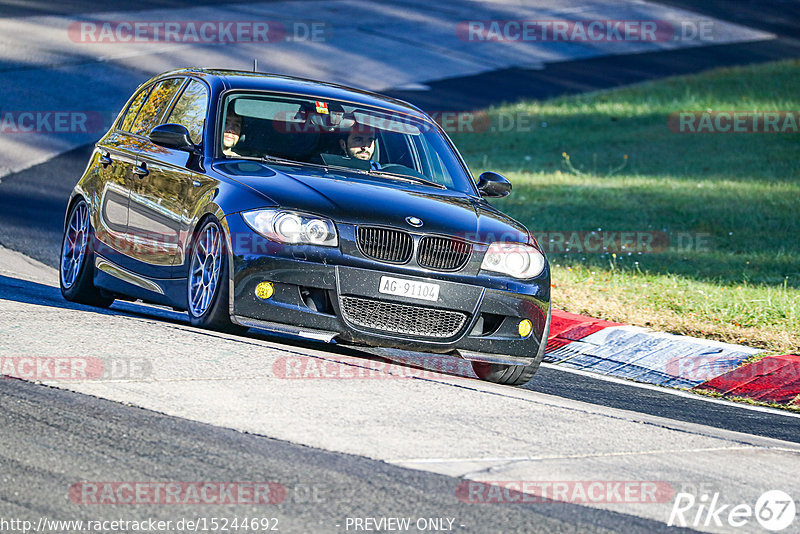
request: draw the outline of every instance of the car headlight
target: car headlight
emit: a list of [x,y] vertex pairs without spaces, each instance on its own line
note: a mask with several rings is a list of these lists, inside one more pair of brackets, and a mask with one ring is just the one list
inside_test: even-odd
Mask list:
[[490,245],[485,255],[481,266],[482,270],[502,273],[516,278],[525,279],[536,277],[544,270],[545,258],[537,249],[532,246],[520,243],[497,242]]
[[302,244],[338,247],[338,239],[334,223],[328,219],[311,216],[291,211],[274,209],[262,209],[242,213],[243,217],[246,222],[253,230],[269,239],[280,243],[291,244]]

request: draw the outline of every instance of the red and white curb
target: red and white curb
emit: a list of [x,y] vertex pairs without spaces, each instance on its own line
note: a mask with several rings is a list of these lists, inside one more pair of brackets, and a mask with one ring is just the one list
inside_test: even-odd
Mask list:
[[726,396],[745,397],[760,401],[791,404],[800,406],[800,355],[782,355],[778,356],[770,356],[730,371],[712,379],[695,388],[718,392]]
[[545,361],[558,366],[664,386],[709,390],[728,396],[745,397],[760,401],[787,404],[800,404],[800,355],[768,356],[756,362],[742,365],[750,357],[764,351],[743,346],[653,331],[643,328],[600,320],[554,309]]

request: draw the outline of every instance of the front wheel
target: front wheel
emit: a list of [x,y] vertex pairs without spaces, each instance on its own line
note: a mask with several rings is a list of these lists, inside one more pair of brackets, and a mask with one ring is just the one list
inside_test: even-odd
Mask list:
[[208,219],[195,235],[191,249],[191,256],[188,280],[188,310],[190,319],[193,326],[232,333],[242,333],[247,329],[236,325],[230,321],[229,299],[228,264],[224,234],[218,222],[214,219]]
[[101,307],[108,307],[113,303],[114,299],[104,294],[94,286],[93,278],[94,272],[94,254],[92,242],[93,235],[90,222],[89,207],[85,200],[81,199],[73,205],[69,213],[62,241],[59,275],[61,293],[67,301]]
[[480,379],[495,383],[506,385],[517,386],[525,384],[534,376],[538,369],[541,360],[538,358],[528,365],[515,365],[493,364],[483,362],[473,361],[472,366],[475,373]]

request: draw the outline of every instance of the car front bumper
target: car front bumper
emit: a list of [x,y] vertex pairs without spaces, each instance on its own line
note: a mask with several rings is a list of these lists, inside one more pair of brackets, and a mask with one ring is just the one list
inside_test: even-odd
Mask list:
[[[421,272],[377,262],[365,265],[363,258],[350,258],[333,249],[323,251],[321,256],[274,244],[256,251],[249,239],[232,239],[232,286],[231,319],[240,325],[320,340],[437,353],[456,353],[469,360],[506,364],[527,364],[541,358],[549,327],[550,307],[549,273],[528,283],[433,272]],[[440,285],[437,302],[381,293],[378,288],[383,276]],[[258,298],[255,287],[264,282],[271,284],[272,293],[269,298]],[[531,333],[521,337],[519,325],[525,318],[532,323]],[[233,235],[241,235],[248,230],[234,222]],[[440,323],[448,328],[437,328]]]

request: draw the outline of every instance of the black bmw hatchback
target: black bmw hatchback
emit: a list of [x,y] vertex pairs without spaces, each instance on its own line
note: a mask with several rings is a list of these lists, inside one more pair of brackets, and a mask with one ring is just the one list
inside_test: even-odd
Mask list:
[[541,248],[525,227],[492,207],[484,198],[507,196],[512,185],[499,174],[485,172],[477,182],[445,133],[430,117],[412,105],[368,92],[317,81],[237,71],[186,69],[160,74],[138,88],[96,148],[68,203],[60,266],[61,289],[66,300],[107,307],[116,299],[141,300],[185,310],[195,326],[232,331],[253,328],[322,341],[396,348],[451,355],[469,360],[479,378],[518,386],[533,377],[543,357],[550,321],[550,271]]

